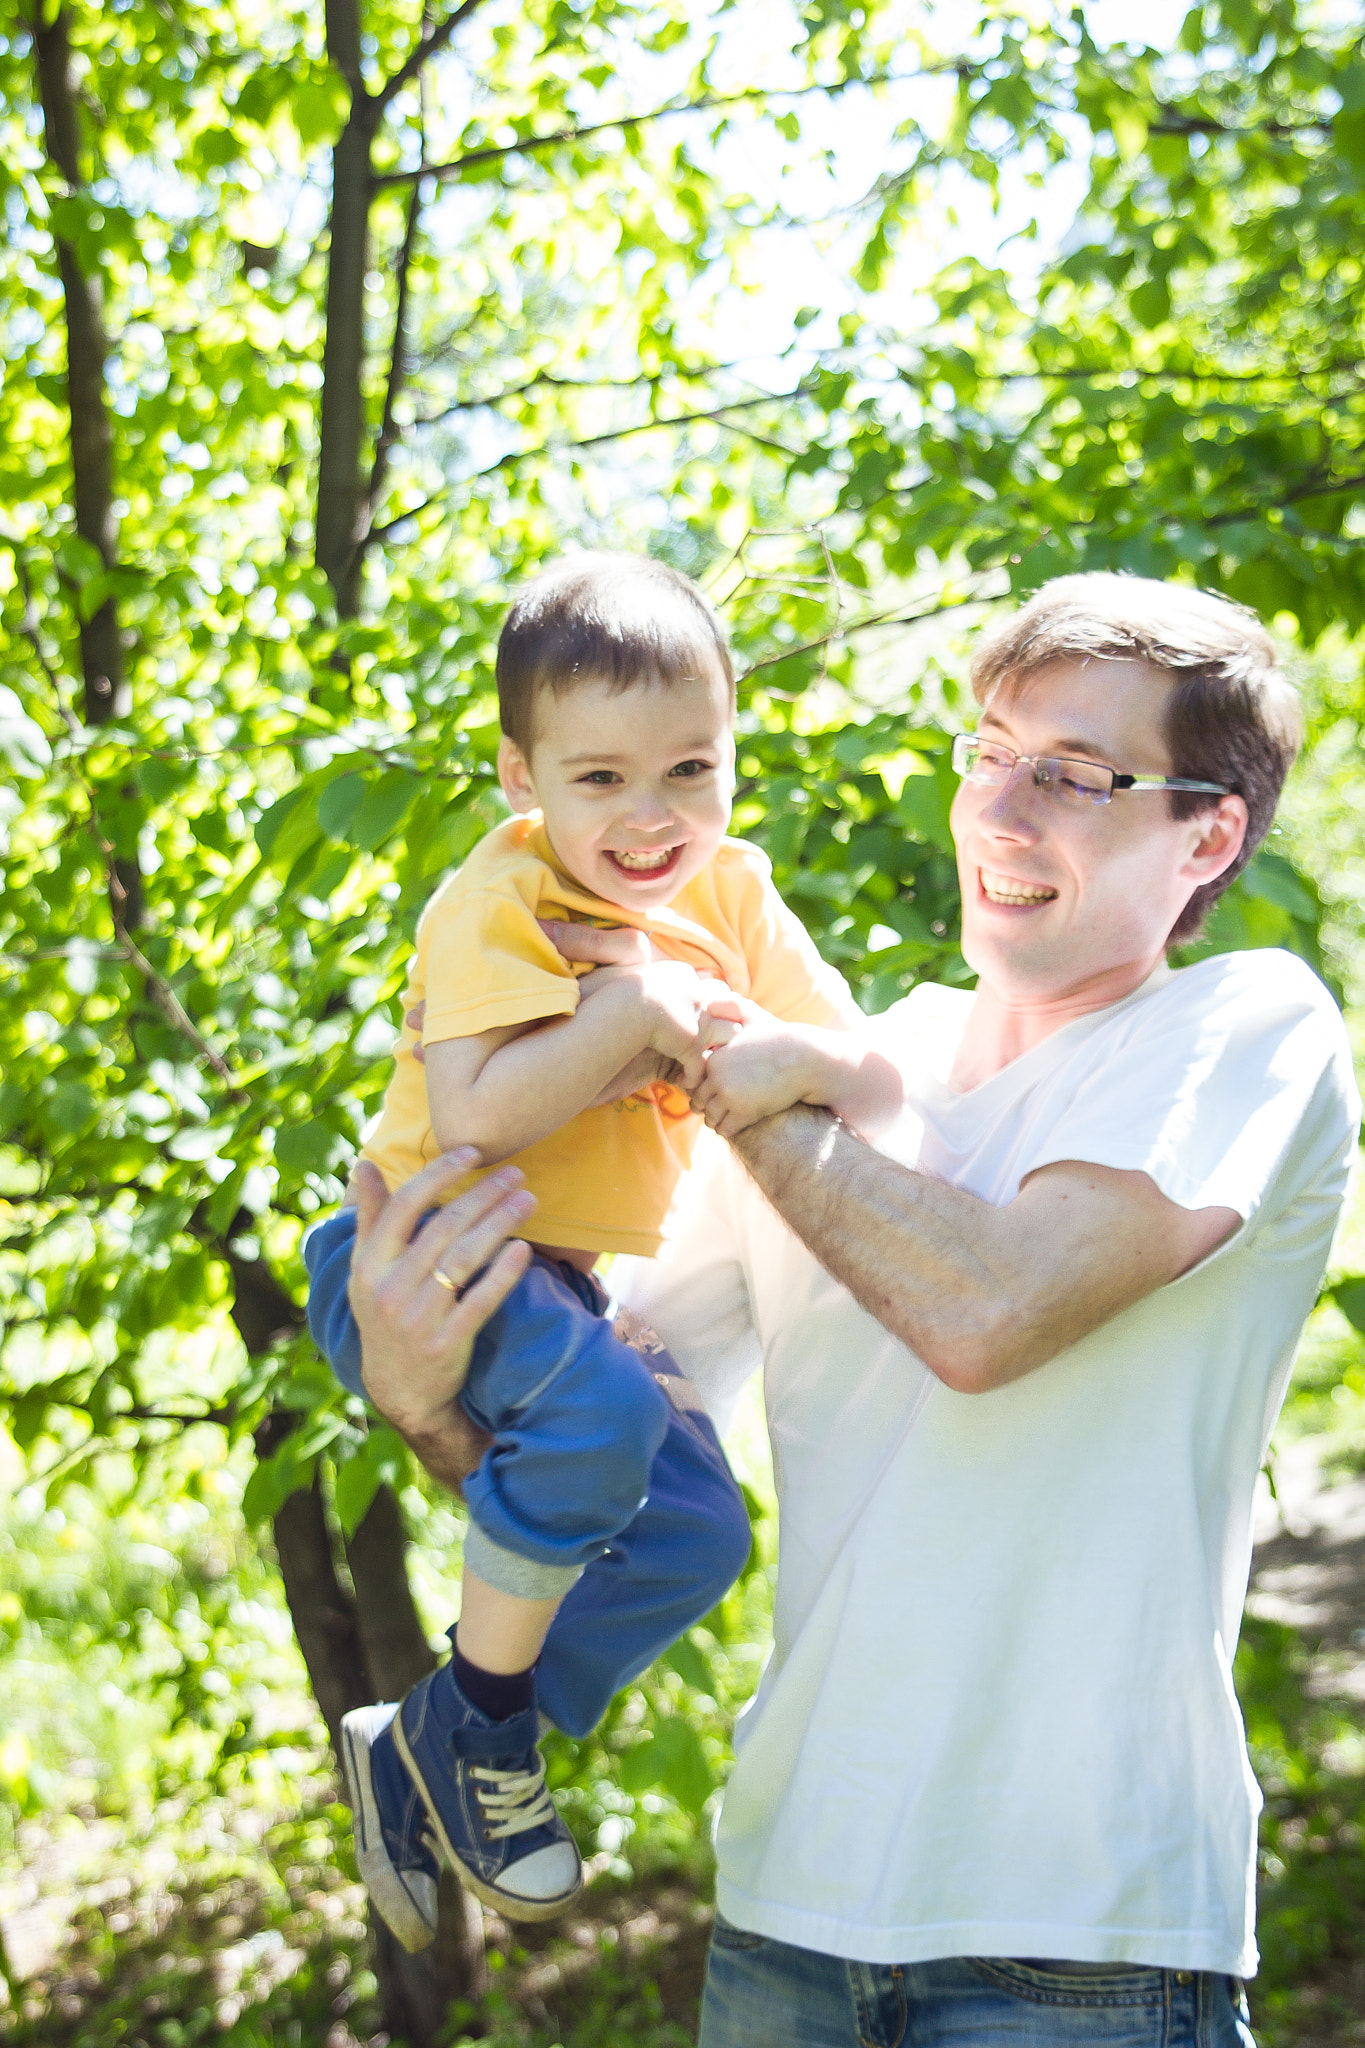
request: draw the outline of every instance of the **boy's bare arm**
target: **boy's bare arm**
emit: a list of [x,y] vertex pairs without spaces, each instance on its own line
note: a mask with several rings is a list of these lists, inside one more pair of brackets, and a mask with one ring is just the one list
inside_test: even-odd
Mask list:
[[693,1103],[720,1134],[731,1138],[754,1123],[801,1103],[829,1109],[857,1131],[872,1137],[892,1122],[903,1105],[903,1085],[896,1067],[853,1031],[789,1024],[745,1004],[743,1025],[730,1042],[710,1053],[705,1080],[692,1094]]
[[445,1149],[460,1143],[476,1145],[484,1162],[495,1163],[546,1137],[596,1101],[619,1072],[648,1052],[686,1063],[708,1032],[707,1000],[721,991],[681,963],[660,961],[620,970],[598,986],[571,1017],[427,1044],[424,1059],[430,1115],[436,1141]]

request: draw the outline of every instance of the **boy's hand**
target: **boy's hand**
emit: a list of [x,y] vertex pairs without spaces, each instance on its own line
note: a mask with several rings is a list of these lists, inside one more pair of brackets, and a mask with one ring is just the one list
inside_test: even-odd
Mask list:
[[636,970],[648,1048],[682,1065],[685,1074],[701,1060],[708,1046],[721,1042],[730,1029],[715,1012],[734,998],[724,983],[701,975],[680,961],[661,960]]
[[702,1078],[691,1091],[692,1105],[720,1135],[728,1137],[797,1103],[827,1097],[823,1059],[812,1035],[800,1027],[783,1024],[751,1004],[744,1004],[742,1025],[709,1055]]

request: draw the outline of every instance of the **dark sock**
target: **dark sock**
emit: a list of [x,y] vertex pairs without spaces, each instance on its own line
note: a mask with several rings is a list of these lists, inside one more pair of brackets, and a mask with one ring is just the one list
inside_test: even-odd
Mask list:
[[459,1690],[470,1703],[491,1720],[500,1721],[507,1720],[531,1708],[535,1701],[534,1665],[521,1672],[511,1674],[491,1673],[470,1662],[462,1655],[457,1641],[452,1641],[452,1672]]

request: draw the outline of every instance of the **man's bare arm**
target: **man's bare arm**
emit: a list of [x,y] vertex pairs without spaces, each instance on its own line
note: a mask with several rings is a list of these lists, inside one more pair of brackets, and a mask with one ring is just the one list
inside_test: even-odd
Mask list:
[[746,1129],[731,1141],[754,1179],[819,1262],[948,1386],[960,1392],[985,1392],[1035,1370],[1123,1310],[1186,1271],[1230,1236],[1241,1220],[1231,1209],[1185,1210],[1161,1194],[1147,1174],[1065,1161],[1032,1173],[1013,1201],[1000,1208],[878,1155],[820,1109],[797,1108]]

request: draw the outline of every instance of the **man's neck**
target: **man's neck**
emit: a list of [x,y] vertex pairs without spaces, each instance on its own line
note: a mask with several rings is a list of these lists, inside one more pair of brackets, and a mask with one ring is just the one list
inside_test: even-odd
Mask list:
[[963,1094],[989,1080],[1056,1031],[1079,1018],[1118,1003],[1144,984],[1165,962],[1162,954],[1147,962],[1126,964],[1064,991],[1005,990],[980,982],[950,1076],[950,1086]]

